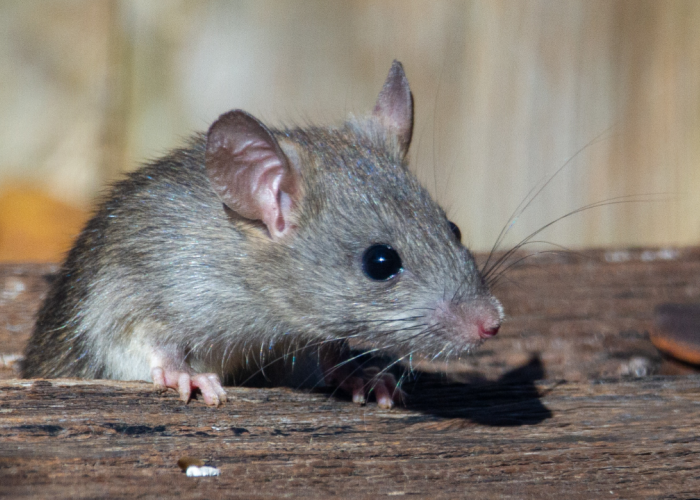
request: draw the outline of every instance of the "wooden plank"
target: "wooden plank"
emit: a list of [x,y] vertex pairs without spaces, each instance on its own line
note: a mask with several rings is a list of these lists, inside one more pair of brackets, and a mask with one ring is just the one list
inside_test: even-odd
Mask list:
[[[146,383],[59,381],[0,381],[0,494],[9,498],[44,496],[55,498],[159,498],[163,497],[214,498],[222,497],[271,498],[298,496],[307,498],[408,496],[446,498],[688,498],[700,493],[700,376],[656,377],[624,382],[532,383],[443,386],[430,382],[413,387],[409,408],[383,412],[374,405],[361,407],[323,395],[283,389],[229,388],[233,401],[221,408],[210,408],[197,401],[184,406],[173,393],[157,397]],[[196,456],[221,469],[220,477],[188,478],[176,467],[181,456]]]
[[[448,375],[423,373],[407,383],[408,407],[385,412],[371,404],[362,408],[328,394],[279,389],[227,388],[232,401],[221,408],[206,408],[199,400],[183,406],[172,392],[160,397],[152,392],[149,383],[64,380],[30,381],[16,380],[12,367],[30,333],[32,318],[55,266],[0,265],[0,358],[6,361],[0,379],[0,497],[105,498],[217,497],[266,498],[305,496],[310,498],[386,496],[504,498],[700,498],[700,439],[696,434],[700,417],[700,375],[660,376],[694,371],[666,361],[648,341],[655,305],[664,302],[700,302],[700,248],[676,250],[587,251],[580,254],[546,255],[532,259],[533,265],[509,271],[509,281],[497,290],[510,317],[499,334],[464,366],[449,365]],[[187,479],[177,467],[177,460],[184,455],[202,458],[221,469],[221,477]]]

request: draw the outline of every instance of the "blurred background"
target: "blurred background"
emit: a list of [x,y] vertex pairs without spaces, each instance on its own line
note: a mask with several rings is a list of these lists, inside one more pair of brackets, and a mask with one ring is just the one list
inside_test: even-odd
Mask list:
[[105,184],[181,143],[193,131],[205,130],[218,115],[232,108],[244,108],[270,125],[340,122],[347,114],[370,112],[393,59],[402,60],[414,94],[417,113],[411,155],[412,168],[446,209],[474,250],[489,250],[515,210],[532,189],[552,180],[511,227],[506,248],[561,215],[598,201],[633,195],[632,202],[599,207],[564,219],[541,238],[570,248],[689,245],[700,244],[700,3],[696,0],[365,1],[65,0],[0,0],[0,260],[59,261]]

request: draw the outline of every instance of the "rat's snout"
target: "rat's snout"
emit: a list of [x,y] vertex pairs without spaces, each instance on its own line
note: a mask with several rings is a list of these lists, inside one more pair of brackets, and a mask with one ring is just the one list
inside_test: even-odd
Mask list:
[[502,310],[500,304],[494,299],[477,299],[460,302],[447,302],[439,305],[435,310],[435,321],[441,325],[444,332],[455,343],[467,346],[480,344],[484,340],[496,335],[500,329],[502,318]]

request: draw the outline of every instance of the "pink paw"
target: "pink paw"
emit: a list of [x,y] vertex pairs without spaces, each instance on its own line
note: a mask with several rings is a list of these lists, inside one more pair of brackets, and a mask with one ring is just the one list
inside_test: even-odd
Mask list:
[[181,399],[186,403],[191,399],[191,394],[193,389],[199,389],[207,405],[217,406],[227,401],[227,395],[221,384],[219,377],[215,374],[211,373],[207,373],[192,375],[186,372],[167,369],[160,367],[155,367],[151,369],[151,374],[156,391],[162,392],[170,388],[178,390]]

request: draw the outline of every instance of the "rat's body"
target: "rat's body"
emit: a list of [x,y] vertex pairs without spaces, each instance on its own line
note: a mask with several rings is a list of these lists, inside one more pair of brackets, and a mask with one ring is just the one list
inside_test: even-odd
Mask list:
[[[120,181],[81,234],[53,284],[40,311],[23,366],[24,377],[76,377],[153,380],[157,387],[175,387],[187,400],[193,387],[200,388],[207,403],[216,404],[226,397],[218,379],[240,381],[273,360],[308,344],[320,359],[327,381],[353,393],[355,400],[363,401],[369,379],[352,363],[342,363],[349,337],[355,346],[378,350],[396,357],[447,358],[467,352],[498,330],[502,316],[500,304],[490,295],[468,250],[455,238],[445,214],[408,171],[405,158],[412,131],[412,101],[402,67],[395,62],[371,118],[334,128],[304,128],[280,131],[270,130],[242,111],[224,114],[205,135],[194,137],[189,146],[147,166]],[[392,381],[381,377],[372,381],[381,405],[391,406]]]

